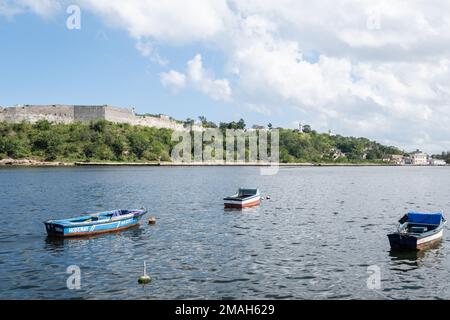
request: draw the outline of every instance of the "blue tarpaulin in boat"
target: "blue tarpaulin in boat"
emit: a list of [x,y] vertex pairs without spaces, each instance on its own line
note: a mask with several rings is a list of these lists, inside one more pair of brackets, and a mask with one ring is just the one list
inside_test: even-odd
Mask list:
[[432,225],[438,225],[441,223],[442,219],[442,213],[421,213],[411,212],[409,213],[408,214],[408,222],[411,223],[427,224]]

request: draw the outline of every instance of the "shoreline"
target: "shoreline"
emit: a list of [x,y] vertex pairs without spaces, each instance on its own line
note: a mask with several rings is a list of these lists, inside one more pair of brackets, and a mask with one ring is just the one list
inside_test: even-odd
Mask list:
[[27,159],[4,159],[0,160],[0,168],[3,167],[66,167],[75,166],[74,162],[51,161],[43,161]]
[[100,166],[127,167],[125,166],[143,167],[147,166],[152,167],[268,167],[272,166],[285,167],[438,167],[439,166],[424,165],[404,165],[372,163],[261,163],[237,162],[233,163],[217,162],[189,162],[191,163],[159,162],[155,161],[151,162],[86,162],[76,161],[72,162],[56,161],[42,161],[26,159],[22,159],[18,160],[14,159],[4,159],[0,161],[0,168],[3,167],[77,167]]

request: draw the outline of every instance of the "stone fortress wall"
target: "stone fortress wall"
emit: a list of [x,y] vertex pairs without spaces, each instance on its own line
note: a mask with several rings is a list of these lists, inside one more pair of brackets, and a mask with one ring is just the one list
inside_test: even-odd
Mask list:
[[31,107],[25,106],[19,106],[8,108],[0,108],[0,121],[4,121],[12,123],[16,123],[27,122],[34,123],[40,120],[48,120],[49,122],[60,123],[72,123],[74,119],[74,110],[73,106],[61,105],[56,107],[50,106],[35,106]]
[[[19,105],[17,106],[4,108],[0,107],[0,122],[4,121],[12,123],[19,123],[24,122],[34,123],[41,120],[46,120],[53,123],[62,123],[66,124],[78,122],[86,122],[98,120],[105,120],[117,123],[127,123],[133,125],[138,125],[150,127],[171,129],[177,131],[184,131],[188,130],[183,124],[176,121],[165,115],[154,116],[142,115],[136,115],[133,109],[113,107],[108,105],[92,105],[88,106],[72,105]],[[201,132],[202,128],[198,125],[193,125],[192,130]]]

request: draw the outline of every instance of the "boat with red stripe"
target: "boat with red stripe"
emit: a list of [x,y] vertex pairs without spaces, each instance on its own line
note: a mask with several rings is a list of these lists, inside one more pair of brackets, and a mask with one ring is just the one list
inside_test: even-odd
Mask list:
[[224,198],[224,204],[225,208],[245,208],[260,205],[261,199],[261,195],[259,189],[255,188],[239,188],[238,192],[234,195]]

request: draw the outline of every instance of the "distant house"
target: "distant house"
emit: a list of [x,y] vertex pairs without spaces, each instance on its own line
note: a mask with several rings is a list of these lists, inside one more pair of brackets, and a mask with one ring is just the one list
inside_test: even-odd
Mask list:
[[447,164],[445,160],[437,159],[431,159],[430,161],[430,165],[435,166],[446,166]]
[[390,163],[396,165],[404,165],[405,163],[404,156],[402,155],[391,155],[390,159],[389,160]]
[[417,150],[411,154],[412,164],[413,165],[428,165],[429,163],[429,158],[427,154],[419,150]]
[[344,158],[346,157],[345,152],[344,154],[341,150],[333,148],[331,150],[331,155],[333,159],[334,160],[335,160],[339,159]]

